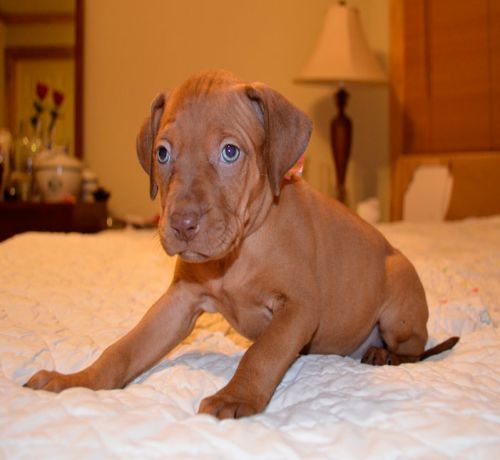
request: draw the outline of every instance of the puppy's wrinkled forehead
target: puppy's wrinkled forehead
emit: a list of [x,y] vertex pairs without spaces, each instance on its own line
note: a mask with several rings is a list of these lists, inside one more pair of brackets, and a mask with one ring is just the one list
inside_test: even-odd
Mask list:
[[[164,126],[176,122],[199,120],[198,128],[207,128],[211,125],[244,125],[247,130],[251,125],[254,129],[263,128],[259,119],[259,115],[246,95],[244,89],[245,85],[230,73],[223,71],[216,71],[197,75],[191,78],[172,92],[166,106],[161,125]],[[191,129],[195,129],[196,125],[190,124]]]
[[240,83],[238,79],[228,72],[222,71],[215,71],[211,72],[203,73],[193,76],[176,89],[172,95],[172,103],[171,108],[175,110],[176,106],[177,106],[188,101],[195,102],[217,93],[231,88]]

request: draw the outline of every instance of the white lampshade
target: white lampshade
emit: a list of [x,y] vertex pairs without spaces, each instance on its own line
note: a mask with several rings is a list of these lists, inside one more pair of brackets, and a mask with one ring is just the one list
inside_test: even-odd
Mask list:
[[375,56],[369,47],[361,23],[358,10],[354,7],[341,4],[337,4],[329,7],[322,31],[313,53],[298,79],[302,81],[313,81],[324,82],[339,81],[382,82],[386,80],[385,74]]

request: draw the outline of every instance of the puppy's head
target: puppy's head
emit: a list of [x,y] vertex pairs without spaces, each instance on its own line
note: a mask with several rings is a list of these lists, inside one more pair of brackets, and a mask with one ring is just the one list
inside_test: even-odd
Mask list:
[[310,119],[275,91],[260,83],[244,84],[222,70],[196,75],[170,93],[160,94],[152,103],[150,116],[145,120],[137,139],[137,152],[141,165],[150,176],[150,193],[153,200],[159,188],[161,203],[161,214],[159,226],[161,243],[169,255],[179,254],[185,261],[202,262],[221,258],[236,248],[261,215],[267,211],[264,207],[272,194],[279,197],[282,178],[304,152],[311,132]]

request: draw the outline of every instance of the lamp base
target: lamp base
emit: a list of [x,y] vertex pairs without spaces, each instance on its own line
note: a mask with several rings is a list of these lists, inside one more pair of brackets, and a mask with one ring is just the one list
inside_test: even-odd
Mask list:
[[335,98],[337,109],[337,115],[332,119],[330,129],[332,153],[336,170],[337,186],[337,199],[345,204],[346,202],[346,191],[345,182],[347,169],[350,153],[352,134],[352,124],[350,119],[345,113],[345,108],[347,103],[348,95],[347,91],[341,88],[335,94]]

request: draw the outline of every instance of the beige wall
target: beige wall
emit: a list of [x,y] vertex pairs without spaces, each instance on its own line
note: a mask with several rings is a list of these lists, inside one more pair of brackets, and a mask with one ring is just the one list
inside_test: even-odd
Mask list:
[[[314,45],[328,7],[334,0],[195,0],[189,1],[181,0],[86,0],[85,55],[85,157],[88,164],[98,175],[103,185],[112,190],[111,211],[118,215],[134,214],[147,215],[156,212],[157,205],[149,202],[147,180],[135,157],[135,136],[148,111],[150,102],[157,92],[178,84],[191,74],[206,68],[226,68],[246,80],[264,81],[281,92],[313,118],[315,129],[308,151],[307,178],[314,186],[327,193],[333,192],[334,178],[328,136],[329,121],[334,112],[332,98],[333,87],[297,84],[292,81],[299,73]],[[355,127],[348,183],[351,204],[374,194],[385,195],[388,157],[387,91],[385,87],[360,87],[350,87],[351,96],[349,111]],[[387,62],[388,20],[388,0],[359,0],[350,2],[360,9],[369,41],[383,61]]]

